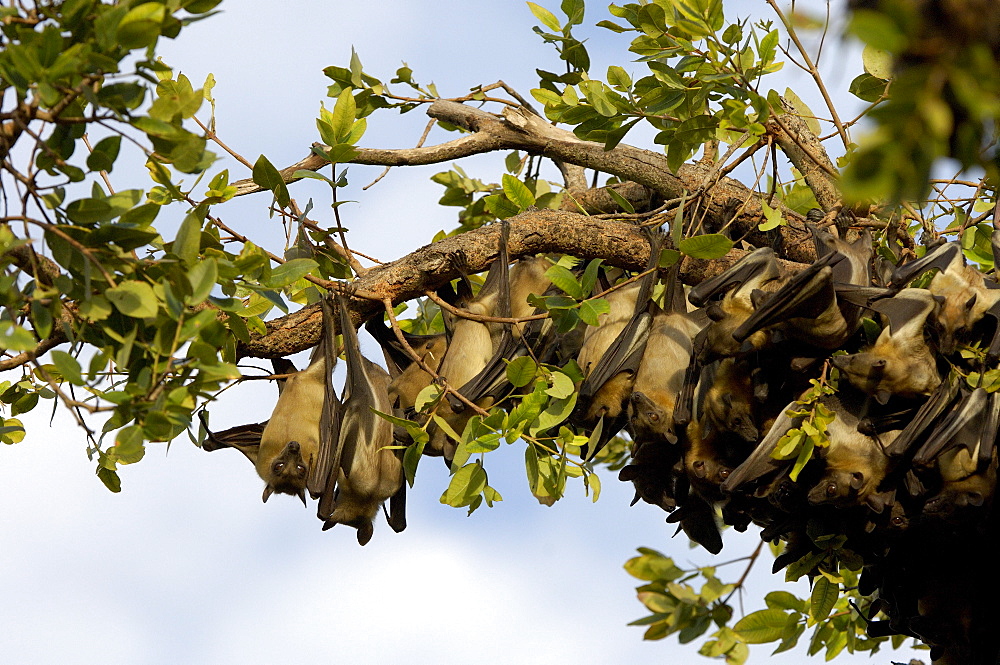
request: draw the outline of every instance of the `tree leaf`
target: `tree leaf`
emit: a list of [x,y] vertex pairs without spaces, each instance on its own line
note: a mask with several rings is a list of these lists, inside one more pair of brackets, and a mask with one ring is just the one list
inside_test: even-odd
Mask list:
[[562,29],[557,17],[550,11],[533,2],[526,2],[533,15],[547,27],[554,32],[560,32]]
[[152,287],[148,283],[132,280],[122,282],[116,287],[105,290],[105,296],[121,313],[134,318],[144,318],[156,316],[159,306],[159,302]]
[[537,372],[537,366],[534,360],[530,357],[526,356],[522,356],[511,361],[506,368],[506,374],[509,381],[514,387],[519,388],[527,385],[533,381]]
[[733,247],[733,241],[721,234],[705,234],[679,240],[678,249],[682,254],[698,259],[716,259],[725,256]]
[[289,285],[300,279],[318,267],[318,263],[312,259],[300,258],[288,261],[272,269],[271,276],[266,285],[270,288],[279,289]]
[[823,576],[819,576],[815,580],[812,592],[810,598],[810,616],[813,621],[817,623],[826,619],[836,602],[839,596],[839,586]]
[[757,644],[780,640],[790,617],[785,611],[774,609],[766,609],[754,612],[745,616],[734,625],[733,629],[749,644]]
[[264,155],[260,155],[253,168],[252,174],[253,182],[262,187],[273,192],[276,200],[279,206],[284,207],[288,205],[291,197],[280,173]]
[[78,360],[68,353],[60,350],[54,350],[49,354],[52,360],[63,379],[77,386],[84,386],[85,382],[82,376],[82,370]]
[[502,177],[502,185],[504,193],[511,202],[518,206],[519,212],[524,210],[535,204],[535,197],[523,182],[512,175],[505,173]]

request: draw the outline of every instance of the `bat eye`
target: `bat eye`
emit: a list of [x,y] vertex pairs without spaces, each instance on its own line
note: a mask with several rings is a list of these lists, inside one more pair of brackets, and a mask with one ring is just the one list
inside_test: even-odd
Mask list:
[[653,422],[658,422],[659,420],[659,416],[657,413],[653,412],[647,412],[648,414],[649,419]]
[[705,465],[705,462],[701,460],[697,460],[699,461],[695,461],[693,465],[695,469],[703,469]]
[[298,465],[296,468],[299,474],[301,475],[305,475],[306,471],[306,469],[304,465]]
[[722,479],[726,479],[730,475],[731,471],[730,469],[726,468],[720,470],[719,474]]
[[833,497],[837,495],[837,487],[836,483],[829,483],[826,489],[826,495],[829,497]]
[[284,468],[285,464],[286,463],[280,461],[275,463],[274,468],[275,472],[279,472]]

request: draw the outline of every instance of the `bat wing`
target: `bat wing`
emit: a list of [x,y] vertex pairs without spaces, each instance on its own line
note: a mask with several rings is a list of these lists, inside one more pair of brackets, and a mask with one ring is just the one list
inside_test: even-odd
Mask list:
[[891,457],[898,457],[906,454],[916,442],[920,441],[945,412],[952,403],[958,391],[958,385],[956,381],[950,380],[944,380],[918,410],[915,415],[898,436],[886,449],[886,454]]
[[890,334],[895,336],[908,324],[914,324],[915,320],[922,327],[930,310],[936,305],[932,295],[924,289],[905,289],[897,293],[894,297],[881,299],[871,303],[870,308],[886,316],[889,322]]
[[828,308],[837,306],[837,299],[832,280],[833,273],[830,267],[817,262],[795,275],[761,304],[759,308],[733,332],[732,336],[736,341],[741,342],[760,329],[794,318],[815,318]]
[[[323,338],[321,344],[326,366],[324,388],[324,400],[320,423],[320,443],[316,463],[312,466],[307,482],[307,488],[312,496],[320,498],[319,514],[328,509],[332,514],[335,495],[335,484],[338,476],[341,453],[340,436],[340,429],[342,405],[336,394],[333,384],[333,370],[337,360],[335,339],[336,333],[333,314],[328,298],[321,302],[323,314]],[[339,306],[345,307],[342,301]]]
[[733,470],[726,480],[722,483],[721,488],[724,493],[731,493],[747,482],[753,481],[782,467],[786,462],[773,459],[771,455],[781,438],[791,429],[798,426],[802,418],[793,418],[788,415],[788,411],[797,409],[799,405],[793,401],[784,407],[767,433],[746,460]]
[[220,432],[214,433],[208,428],[204,411],[200,411],[199,416],[208,435],[202,445],[202,449],[210,452],[224,448],[235,448],[245,455],[251,462],[255,464],[262,434],[268,422],[236,426]]
[[[938,425],[928,437],[926,442],[917,452],[913,459],[914,465],[927,465],[943,451],[953,445],[963,445],[971,451],[978,447],[980,437],[982,433],[982,426],[969,428],[971,423],[979,424],[988,400],[986,391],[981,388],[976,388],[964,396],[958,404]],[[972,434],[974,441],[965,436],[959,436],[964,433]]]
[[776,278],[780,272],[773,249],[764,247],[756,250],[748,254],[730,268],[714,278],[704,281],[690,290],[688,297],[689,302],[696,307],[702,307],[713,297],[723,294],[738,285],[742,285],[750,281],[756,282]]
[[387,517],[387,521],[390,527],[397,533],[402,532],[407,527],[405,514],[407,486],[405,482],[401,484],[400,488],[389,500],[389,512]]
[[[272,358],[271,362],[274,373],[279,375],[284,374],[291,374],[296,372],[297,370],[294,364],[286,358]],[[286,379],[277,379],[277,385],[279,392],[279,397],[285,386]]]
[[891,288],[899,289],[924,272],[935,268],[945,272],[954,261],[964,265],[964,258],[962,254],[960,244],[956,242],[943,244],[927,252],[922,258],[906,263],[894,270],[889,284]]
[[713,554],[718,554],[723,549],[723,541],[716,521],[714,508],[702,498],[692,494],[685,498],[685,504],[669,515],[667,519],[667,523],[679,523],[681,529],[690,540],[700,545]]
[[607,349],[581,384],[579,403],[585,404],[610,380],[624,371],[636,372],[641,361],[653,316],[651,310],[650,298],[657,275],[653,270],[658,263],[660,251],[664,238],[661,234],[650,232],[651,255],[646,268],[651,272],[642,278],[637,296],[633,315],[623,330]]
[[692,352],[688,367],[685,372],[683,385],[677,399],[672,417],[676,426],[683,427],[690,423],[693,417],[695,393],[702,370],[702,364],[701,360],[707,337],[707,329],[703,328],[695,337],[693,341]]

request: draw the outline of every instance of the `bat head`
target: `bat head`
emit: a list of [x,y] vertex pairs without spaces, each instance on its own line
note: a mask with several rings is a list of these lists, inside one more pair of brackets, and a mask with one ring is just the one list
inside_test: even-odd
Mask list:
[[267,483],[262,497],[264,502],[274,493],[279,493],[299,496],[305,505],[304,492],[308,475],[308,463],[303,459],[300,444],[296,441],[290,441],[278,455],[271,461],[270,466],[261,473]]
[[724,425],[727,430],[734,433],[748,443],[754,443],[758,441],[760,435],[751,412],[751,403],[746,400],[737,399],[733,393],[727,392],[722,395],[723,404],[727,407],[724,420]]
[[672,415],[674,407],[673,400],[668,400],[665,395],[657,395],[649,396],[640,391],[634,391],[629,398],[629,413],[631,425],[636,436],[644,440],[659,439],[672,443],[677,443],[677,438]]
[[860,471],[853,471],[841,469],[830,469],[808,493],[807,500],[812,505],[817,505],[827,503],[838,506],[852,505],[856,503],[859,492],[865,485],[865,474]]

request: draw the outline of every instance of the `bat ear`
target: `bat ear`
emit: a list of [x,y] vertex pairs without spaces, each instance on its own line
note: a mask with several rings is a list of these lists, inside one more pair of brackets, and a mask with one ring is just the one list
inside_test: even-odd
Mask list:
[[262,500],[265,504],[273,493],[273,488],[268,484],[264,489],[262,497]]
[[854,472],[852,474],[851,485],[852,489],[859,490],[864,485],[865,476],[863,472]]
[[373,527],[371,522],[367,521],[358,528],[357,533],[357,538],[360,545],[363,546],[367,544],[371,540],[373,533]]
[[881,405],[885,405],[891,397],[891,393],[884,390],[879,390],[875,396],[876,401]]
[[301,501],[304,507],[307,507],[306,497],[305,494],[305,490],[301,488],[297,494],[298,497]]
[[978,492],[969,492],[965,494],[965,504],[977,507],[981,507],[984,502],[984,498],[982,494]]
[[965,308],[971,311],[976,304],[977,300],[978,293],[974,293],[965,304]]
[[733,395],[729,392],[724,392],[721,397],[723,402],[727,407],[727,408],[732,409],[733,403]]

